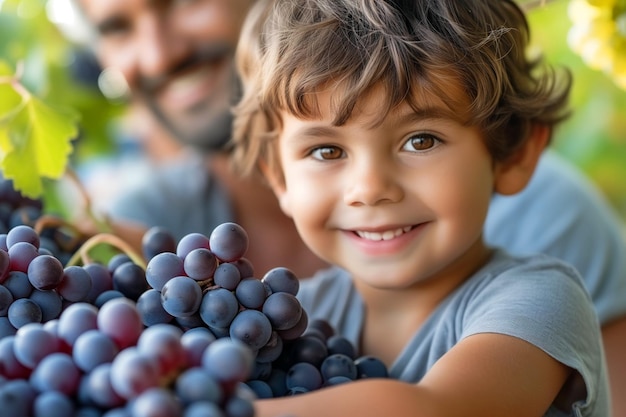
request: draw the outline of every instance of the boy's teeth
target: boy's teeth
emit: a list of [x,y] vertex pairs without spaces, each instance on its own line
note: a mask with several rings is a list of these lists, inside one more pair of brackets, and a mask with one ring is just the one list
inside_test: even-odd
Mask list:
[[375,241],[390,240],[403,234],[411,230],[411,225],[406,227],[400,228],[393,230],[389,230],[381,233],[379,232],[357,231],[357,235],[362,238]]

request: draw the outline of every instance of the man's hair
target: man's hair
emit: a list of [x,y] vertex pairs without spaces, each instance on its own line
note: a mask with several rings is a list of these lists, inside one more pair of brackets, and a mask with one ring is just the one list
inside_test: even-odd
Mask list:
[[495,160],[507,159],[527,138],[533,125],[545,125],[551,129],[568,115],[567,102],[571,81],[570,72],[564,71],[564,82],[559,84],[554,70],[546,66],[539,68],[540,58],[531,59],[527,54],[530,33],[524,12],[512,0],[260,0],[250,13],[242,32],[237,54],[238,69],[244,85],[243,97],[236,107],[233,139],[235,166],[244,174],[250,173],[261,163],[277,170],[275,139],[280,128],[279,111],[286,111],[300,118],[313,118],[321,114],[314,93],[330,91],[335,125],[342,125],[350,118],[357,102],[374,87],[382,86],[385,92],[381,108],[380,121],[399,104],[405,102],[418,110],[421,97],[438,97],[462,123],[479,127],[484,134],[487,147]]

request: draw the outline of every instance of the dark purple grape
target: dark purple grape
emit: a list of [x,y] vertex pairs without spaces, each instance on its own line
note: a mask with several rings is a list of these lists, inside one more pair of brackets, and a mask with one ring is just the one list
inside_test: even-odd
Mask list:
[[287,389],[292,389],[300,387],[304,388],[308,391],[316,390],[321,388],[323,383],[322,375],[321,374],[317,367],[307,362],[299,362],[290,367],[286,376],[286,385]]
[[291,294],[295,296],[298,292],[300,283],[297,277],[290,269],[282,267],[277,267],[270,270],[263,276],[262,281],[268,285],[273,293],[284,292]]
[[321,363],[320,370],[324,381],[329,381],[331,378],[339,376],[345,377],[351,380],[357,379],[357,368],[352,358],[340,353],[331,354]]
[[179,276],[173,278],[166,282],[161,291],[161,301],[164,309],[171,315],[175,317],[188,317],[198,312],[203,297],[201,288],[195,280],[185,276]]
[[184,259],[188,253],[195,249],[200,248],[204,248],[209,249],[209,238],[205,235],[201,233],[189,233],[181,238],[177,244],[176,253],[180,258]]
[[39,255],[31,261],[28,267],[27,274],[30,281],[34,288],[41,290],[50,290],[56,288],[62,280],[64,275],[64,270],[63,266],[59,260],[53,256],[49,255]]
[[355,361],[355,365],[357,368],[358,378],[388,378],[388,371],[386,366],[380,359],[369,355],[359,357]]
[[37,248],[41,247],[40,246],[40,238],[38,233],[31,227],[27,225],[18,225],[9,230],[7,234],[6,243],[8,248],[10,248],[15,244],[19,242],[26,242],[31,244]]
[[77,266],[69,266],[64,269],[64,273],[62,279],[57,288],[58,293],[66,300],[72,302],[86,301],[90,293],[92,286],[91,278],[89,274],[83,267]]
[[149,289],[142,294],[137,301],[137,309],[141,317],[142,323],[146,326],[150,326],[161,323],[169,323],[173,320],[173,316],[168,313],[163,307],[161,300],[161,293],[155,289]]
[[184,264],[183,259],[174,253],[168,252],[162,252],[151,258],[146,267],[145,276],[148,283],[152,288],[161,291],[166,282],[172,278],[185,275]]
[[243,257],[247,251],[249,241],[247,233],[240,225],[231,222],[227,222],[221,224],[214,228],[209,237],[209,248],[222,262],[230,262],[235,261]]
[[184,260],[184,271],[187,276],[197,281],[202,281],[213,277],[213,275],[218,265],[218,261],[215,255],[209,249],[203,248],[197,248],[188,253]]
[[206,369],[198,366],[194,366],[186,370],[179,375],[175,384],[175,391],[183,403],[187,405],[200,401],[205,401],[217,404],[221,404],[225,396],[223,389],[220,383],[214,378],[210,374]]
[[39,255],[38,249],[32,244],[27,242],[17,242],[10,247],[8,251],[9,256],[10,260],[10,267],[12,271],[20,271],[26,273],[31,262],[34,259]]
[[242,279],[235,290],[235,294],[240,304],[245,307],[251,309],[260,309],[263,305],[267,297],[267,291],[262,281],[256,278],[252,277]]
[[40,307],[32,300],[23,298],[15,300],[10,306],[8,310],[7,316],[11,324],[17,329],[29,323],[39,323],[42,321],[43,315]]
[[353,344],[346,338],[340,335],[333,335],[327,339],[326,344],[330,355],[337,353],[343,354],[349,357],[354,360],[356,357],[356,352]]
[[162,227],[154,226],[147,230],[142,239],[142,252],[145,260],[148,261],[159,253],[168,252],[176,253],[176,242],[174,237],[169,231]]
[[222,288],[218,288],[207,291],[204,295],[199,310],[200,317],[208,325],[214,327],[228,327],[239,311],[239,304],[234,294],[229,290]]
[[41,290],[35,289],[30,293],[29,299],[36,303],[40,308],[42,312],[42,317],[41,322],[44,323],[54,319],[58,318],[61,313],[63,307],[63,303],[62,299],[56,290]]
[[300,320],[302,313],[302,308],[297,298],[292,294],[285,292],[277,292],[269,296],[263,305],[262,311],[269,319],[274,329],[279,330],[286,330],[294,327]]
[[268,318],[262,312],[255,310],[241,310],[230,324],[230,337],[240,341],[247,345],[254,351],[256,351],[266,345],[270,339],[272,334],[272,327]]
[[238,267],[231,263],[221,263],[215,270],[213,279],[215,284],[221,287],[231,291],[235,290],[237,286],[241,280],[241,276]]
[[146,279],[145,271],[138,265],[133,262],[127,262],[118,266],[115,270],[112,275],[113,289],[118,290],[131,300],[136,301],[143,292],[149,289],[149,285]]

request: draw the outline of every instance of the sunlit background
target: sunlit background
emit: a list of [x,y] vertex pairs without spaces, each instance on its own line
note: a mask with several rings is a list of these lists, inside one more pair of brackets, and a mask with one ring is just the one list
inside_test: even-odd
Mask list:
[[[528,12],[532,33],[532,53],[541,52],[551,64],[568,66],[574,75],[572,98],[573,116],[557,130],[552,147],[576,164],[596,182],[622,218],[626,220],[626,2],[622,0],[547,0],[531,2],[538,5]],[[24,84],[33,92],[54,103],[75,108],[82,114],[81,126],[82,134],[73,154],[73,164],[80,164],[94,158],[115,153],[118,148],[120,133],[118,120],[124,109],[123,102],[114,98],[124,96],[124,86],[115,80],[114,74],[101,74],[85,47],[90,34],[72,8],[70,0],[0,0],[0,58],[14,65],[21,60],[24,64]]]

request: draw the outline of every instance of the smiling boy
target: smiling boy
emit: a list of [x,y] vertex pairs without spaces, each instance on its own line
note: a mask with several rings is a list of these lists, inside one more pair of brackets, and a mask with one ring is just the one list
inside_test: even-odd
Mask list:
[[300,417],[309,416],[605,416],[609,414],[605,364],[597,318],[578,274],[568,265],[547,256],[514,258],[501,249],[487,246],[481,234],[492,194],[512,195],[524,189],[554,128],[565,116],[569,82],[559,83],[553,72],[543,70],[525,57],[528,29],[523,13],[512,1],[474,0],[470,1],[295,0],[260,3],[246,24],[237,52],[245,93],[235,112],[236,163],[244,174],[260,168],[305,242],[318,256],[335,266],[302,283],[298,297],[311,318],[326,318],[363,353],[378,356],[389,366],[391,380],[363,380],[293,397],[256,402],[258,417],[275,416],[287,412]]

